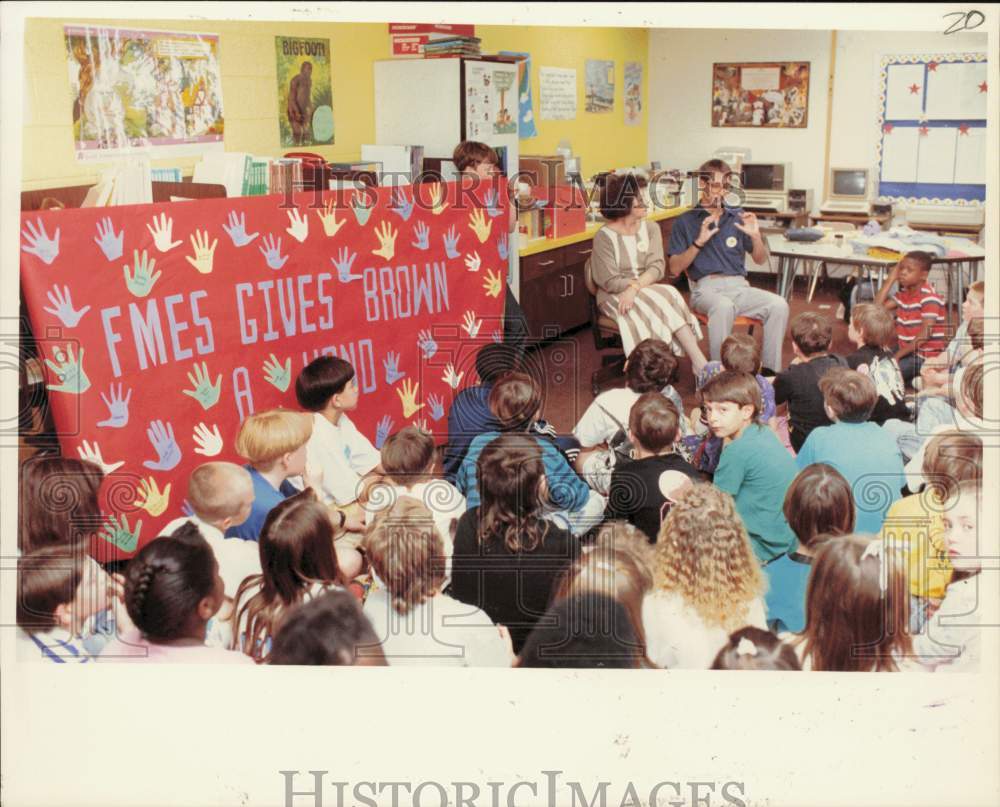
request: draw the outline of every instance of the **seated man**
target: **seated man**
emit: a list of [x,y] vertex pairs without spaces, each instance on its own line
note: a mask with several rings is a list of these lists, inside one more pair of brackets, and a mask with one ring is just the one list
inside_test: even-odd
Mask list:
[[745,316],[761,319],[764,324],[762,365],[775,373],[782,368],[782,349],[789,313],[788,303],[779,295],[751,287],[746,277],[745,253],[750,253],[756,263],[763,263],[768,256],[755,214],[723,205],[723,197],[728,188],[728,179],[732,172],[725,162],[713,158],[699,168],[699,205],[675,219],[668,247],[670,273],[675,277],[687,270],[691,289],[690,305],[695,310],[708,316],[710,359],[719,361],[722,341],[730,334],[736,316]]

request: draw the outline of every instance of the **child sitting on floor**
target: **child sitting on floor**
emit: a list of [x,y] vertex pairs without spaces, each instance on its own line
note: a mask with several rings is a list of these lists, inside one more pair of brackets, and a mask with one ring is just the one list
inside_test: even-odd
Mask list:
[[747,626],[731,634],[727,643],[719,652],[711,666],[711,670],[747,670],[800,671],[801,667],[795,652],[786,644],[780,641],[774,634],[759,628]]
[[799,452],[796,461],[800,469],[815,463],[827,463],[843,475],[851,487],[855,504],[856,531],[860,533],[877,534],[881,528],[887,508],[899,498],[904,482],[902,459],[893,436],[868,419],[877,399],[876,389],[870,378],[856,371],[843,368],[833,368],[819,382],[827,414],[834,425],[814,429]]
[[269,665],[324,666],[387,666],[378,640],[356,597],[344,590],[329,590],[317,598],[292,607],[275,635]]
[[890,419],[909,420],[911,416],[905,401],[905,386],[898,363],[889,347],[894,342],[895,332],[892,316],[882,307],[866,303],[855,306],[851,312],[851,320],[848,330],[848,337],[859,349],[845,357],[848,367],[868,376],[874,384],[878,395],[877,402],[869,419],[880,426]]
[[743,520],[756,556],[762,562],[766,562],[795,547],[795,537],[788,525],[782,510],[786,492],[797,472],[795,461],[771,430],[759,424],[758,418],[761,405],[759,387],[751,374],[725,371],[708,382],[701,392],[709,423],[714,435],[722,439],[723,449],[713,482],[717,487],[733,496],[739,514]]
[[633,461],[618,463],[612,475],[605,518],[610,520],[623,519],[641,529],[651,543],[655,543],[660,526],[670,507],[694,482],[703,481],[703,477],[675,451],[681,417],[674,404],[659,392],[646,392],[633,404],[629,417],[629,436],[633,445]]

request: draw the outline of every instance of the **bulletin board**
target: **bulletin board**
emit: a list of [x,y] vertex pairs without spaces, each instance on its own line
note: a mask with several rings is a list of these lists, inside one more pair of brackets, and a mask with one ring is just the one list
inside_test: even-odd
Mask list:
[[808,103],[810,68],[810,62],[767,62],[763,63],[715,63],[713,67],[711,124],[716,127],[806,128],[808,123]]
[[933,204],[981,205],[985,201],[987,92],[988,93],[986,53],[886,55],[882,58],[878,84],[879,102],[877,153],[880,198],[886,201]]

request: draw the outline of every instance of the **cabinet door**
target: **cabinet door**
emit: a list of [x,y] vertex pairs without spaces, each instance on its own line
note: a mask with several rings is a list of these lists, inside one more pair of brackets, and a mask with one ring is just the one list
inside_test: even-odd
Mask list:
[[527,319],[529,335],[535,339],[550,338],[561,333],[560,304],[564,286],[564,272],[556,271],[522,283],[520,303]]
[[568,289],[561,306],[561,320],[564,332],[588,324],[590,319],[589,299],[590,295],[585,286],[584,275],[584,265],[579,263],[568,267],[564,273],[568,281]]

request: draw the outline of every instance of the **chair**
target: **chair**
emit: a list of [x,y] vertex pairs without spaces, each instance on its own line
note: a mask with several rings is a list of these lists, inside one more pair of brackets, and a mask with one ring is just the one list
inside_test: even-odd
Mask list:
[[[734,323],[734,327],[748,327],[748,335],[753,335],[755,327],[759,326],[763,328],[763,321],[756,318],[741,316],[736,316]],[[691,308],[692,312],[698,321],[703,325],[707,327],[708,323],[708,316]]]
[[592,373],[591,388],[594,397],[599,394],[603,386],[618,378],[624,370],[625,357],[617,323],[599,311],[596,299],[597,287],[593,279],[590,259],[587,259],[584,270],[584,277],[586,288],[590,295],[589,304],[591,327],[595,348],[599,352],[614,348],[619,350],[615,353],[601,355],[601,367]]

